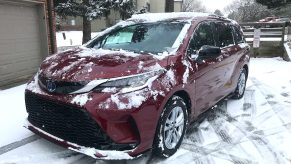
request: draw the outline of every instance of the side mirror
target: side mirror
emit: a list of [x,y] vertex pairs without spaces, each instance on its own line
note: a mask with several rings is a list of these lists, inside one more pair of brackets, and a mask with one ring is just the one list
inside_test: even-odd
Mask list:
[[199,57],[206,58],[216,57],[219,56],[220,53],[221,55],[221,51],[220,47],[211,46],[207,45],[204,46],[203,45],[199,51]]

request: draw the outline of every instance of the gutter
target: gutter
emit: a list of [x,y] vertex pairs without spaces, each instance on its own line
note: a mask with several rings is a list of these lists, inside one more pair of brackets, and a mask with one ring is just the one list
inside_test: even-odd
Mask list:
[[53,0],[47,0],[47,4],[48,16],[48,22],[50,37],[49,37],[51,49],[51,53],[53,54],[57,52],[56,44],[55,27],[55,20],[54,7]]

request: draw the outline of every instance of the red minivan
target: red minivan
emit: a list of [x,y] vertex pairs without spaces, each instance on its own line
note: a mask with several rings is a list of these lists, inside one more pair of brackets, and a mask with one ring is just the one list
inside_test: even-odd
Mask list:
[[173,155],[180,146],[187,127],[201,114],[221,100],[230,96],[235,99],[240,99],[244,93],[249,70],[250,51],[239,25],[234,21],[213,15],[194,13],[183,13],[153,14],[149,13],[137,15],[102,32],[96,37],[81,47],[50,56],[42,63],[38,72],[28,84],[25,93],[26,108],[28,113],[27,128],[49,140],[75,151],[83,153],[95,158],[106,159],[130,159],[138,156],[149,150],[153,150],[156,155],[167,157]]

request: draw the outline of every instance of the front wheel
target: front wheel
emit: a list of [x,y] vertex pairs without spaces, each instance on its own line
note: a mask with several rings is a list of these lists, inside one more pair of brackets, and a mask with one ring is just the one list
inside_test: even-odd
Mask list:
[[188,116],[187,107],[185,102],[181,97],[177,96],[173,96],[169,102],[166,105],[163,112],[162,113],[158,124],[154,141],[153,150],[153,151],[157,156],[168,157],[174,154],[180,146],[184,136],[188,123]]
[[243,96],[245,91],[247,78],[247,74],[246,69],[242,69],[242,70],[239,77],[236,89],[233,94],[232,98],[235,99],[241,99]]

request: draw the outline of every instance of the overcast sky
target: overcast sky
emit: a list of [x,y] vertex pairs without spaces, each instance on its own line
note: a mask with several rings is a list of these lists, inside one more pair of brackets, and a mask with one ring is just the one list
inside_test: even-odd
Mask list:
[[213,12],[217,9],[221,10],[224,14],[224,8],[230,4],[231,4],[232,1],[235,1],[233,0],[201,0],[201,1],[203,4],[207,9],[208,10],[211,12]]

